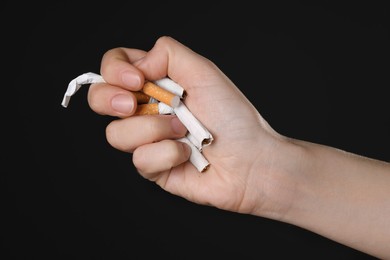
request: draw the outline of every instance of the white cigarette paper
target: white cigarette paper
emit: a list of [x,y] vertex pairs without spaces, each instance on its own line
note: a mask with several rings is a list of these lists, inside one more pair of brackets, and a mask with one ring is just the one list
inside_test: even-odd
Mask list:
[[174,113],[174,109],[166,104],[162,102],[158,102],[159,115],[160,114],[172,114]]
[[81,86],[85,84],[100,83],[104,83],[105,81],[101,75],[95,73],[89,72],[81,75],[72,80],[68,85],[68,87],[61,103],[63,107],[67,107],[71,97],[73,95],[79,90]]
[[182,123],[183,123],[191,135],[191,142],[196,146],[199,151],[201,151],[203,147],[211,144],[213,140],[213,136],[211,134],[203,125],[190,111],[185,105],[181,100],[178,106],[174,108],[174,112]]
[[178,96],[182,99],[185,97],[185,91],[183,87],[182,87],[177,83],[171,79],[167,77],[157,80],[153,81],[155,84],[168,91]]
[[184,137],[176,140],[183,142],[189,145],[191,149],[191,154],[189,160],[196,168],[199,172],[203,172],[208,168],[210,164],[208,161],[199,150],[187,137]]
[[[198,142],[195,136],[189,132],[186,134],[186,137],[192,144],[196,144]],[[194,145],[201,153],[202,151],[203,146],[202,148],[202,146],[200,147]]]
[[[148,103],[160,103],[158,100],[152,97],[151,97]],[[161,102],[161,103],[166,105],[166,104]]]

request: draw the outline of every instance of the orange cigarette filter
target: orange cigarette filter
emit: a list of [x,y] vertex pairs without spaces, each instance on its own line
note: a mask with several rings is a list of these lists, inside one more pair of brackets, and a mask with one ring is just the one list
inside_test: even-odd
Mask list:
[[141,91],[147,95],[154,98],[159,101],[164,103],[172,107],[175,107],[179,105],[180,101],[180,97],[164,89],[157,85],[152,82],[146,82],[143,87]]
[[151,98],[150,96],[141,91],[133,91],[132,93],[136,98],[138,104],[145,104],[149,103],[149,102]]
[[159,108],[158,103],[152,103],[148,104],[141,104],[137,105],[137,108],[134,114],[135,115],[158,115],[159,113]]

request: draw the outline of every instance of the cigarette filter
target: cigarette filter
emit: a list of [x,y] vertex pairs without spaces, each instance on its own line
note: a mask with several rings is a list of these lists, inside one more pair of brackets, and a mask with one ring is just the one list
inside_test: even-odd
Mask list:
[[136,98],[138,104],[146,104],[150,102],[151,98],[150,96],[146,94],[141,91],[133,91],[132,93]]
[[141,91],[146,94],[158,100],[159,101],[164,103],[172,107],[177,107],[180,101],[180,97],[151,82],[146,82],[143,87]]
[[184,124],[191,135],[191,143],[192,143],[196,146],[199,151],[201,151],[203,147],[212,143],[213,139],[212,135],[211,134],[202,124],[189,110],[185,105],[184,103],[180,101],[178,106],[173,109],[175,114],[176,114],[180,121]]
[[182,87],[177,83],[171,79],[167,77],[157,80],[154,81],[155,84],[174,94],[178,96],[182,99],[184,99],[186,95],[186,93],[183,87]]
[[138,104],[135,112],[134,115],[149,115],[168,114],[172,114],[173,112],[173,108],[169,106],[164,103],[160,102],[156,103],[140,104]]
[[203,172],[208,169],[208,168],[210,164],[208,161],[198,149],[187,137],[184,137],[177,140],[188,144],[191,148],[191,154],[189,160],[196,168],[199,172]]

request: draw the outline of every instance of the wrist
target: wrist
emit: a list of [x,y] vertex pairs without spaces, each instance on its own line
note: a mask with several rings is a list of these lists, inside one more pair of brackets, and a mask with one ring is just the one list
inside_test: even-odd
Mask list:
[[[291,171],[286,171],[284,167],[279,167],[279,180],[274,180],[274,186],[279,185],[286,190],[279,189],[280,195],[276,193],[270,194],[281,207],[270,216],[275,219],[306,229],[356,249],[369,253],[380,252],[388,255],[389,251],[387,246],[390,242],[388,229],[384,228],[389,222],[388,216],[382,212],[389,212],[390,206],[383,198],[389,197],[390,193],[388,187],[390,180],[390,165],[383,162],[352,154],[332,147],[296,140],[289,140],[291,145],[288,150],[295,150],[294,154],[288,153],[284,155],[292,157],[285,160],[289,162],[291,158],[295,159],[297,164],[291,163]],[[374,241],[382,241],[385,243],[378,243]]]
[[274,144],[272,149],[266,159],[260,158],[257,162],[257,166],[250,176],[254,176],[256,185],[250,185],[253,187],[260,187],[262,192],[261,196],[256,196],[258,200],[255,204],[252,214],[280,221],[287,222],[289,219],[296,202],[302,196],[302,192],[306,189],[302,186],[305,181],[305,173],[307,170],[310,153],[308,153],[306,147],[293,139],[282,137]]

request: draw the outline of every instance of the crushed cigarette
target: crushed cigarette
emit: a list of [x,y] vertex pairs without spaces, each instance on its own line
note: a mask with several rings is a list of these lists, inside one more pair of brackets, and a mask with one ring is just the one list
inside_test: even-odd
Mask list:
[[143,87],[141,91],[146,94],[158,100],[159,101],[164,103],[172,107],[174,107],[178,106],[180,101],[180,97],[151,82],[146,82]]
[[138,104],[135,112],[134,115],[149,115],[168,114],[172,114],[173,112],[173,108],[169,106],[164,103],[160,102],[156,103],[140,104]]
[[[195,144],[199,142],[196,137],[192,134],[190,133],[192,132],[188,132],[186,135],[186,138],[193,144]],[[202,152],[203,146],[194,146],[201,152]]]
[[190,111],[185,105],[184,103],[180,101],[179,105],[173,109],[176,115],[177,115],[179,119],[186,127],[191,135],[191,141],[197,148],[200,152],[203,148],[203,147],[211,144],[213,140],[213,136],[211,134],[202,124]]
[[[137,109],[135,115],[162,114],[175,114],[188,130],[188,132],[186,136],[177,140],[186,143],[191,147],[191,155],[189,160],[199,172],[203,172],[209,168],[210,164],[207,159],[203,156],[202,151],[203,147],[211,144],[213,140],[213,136],[191,112],[182,101],[187,94],[180,85],[168,78],[164,78],[153,82],[146,82],[141,91],[136,91],[132,92],[135,96],[137,100]],[[102,83],[106,82],[100,74],[89,72],[81,75],[72,80],[68,85],[68,87],[61,103],[63,107],[67,107],[71,97],[79,90],[82,85],[96,83]]]
[[183,87],[182,87],[177,83],[171,79],[167,77],[161,79],[153,81],[155,84],[174,94],[178,96],[182,99],[184,99],[186,95],[186,93]]
[[199,172],[203,172],[208,168],[210,164],[208,161],[199,150],[187,137],[183,137],[183,138],[176,139],[189,145],[191,149],[191,152],[189,160],[195,166]]
[[148,95],[140,91],[132,91],[131,93],[135,96],[138,104],[145,104],[150,103],[150,102],[152,98]]
[[62,105],[63,107],[67,107],[71,97],[73,95],[79,90],[82,85],[96,83],[103,83],[105,82],[102,76],[98,74],[90,72],[81,75],[72,80],[68,85],[68,87],[62,101]]

